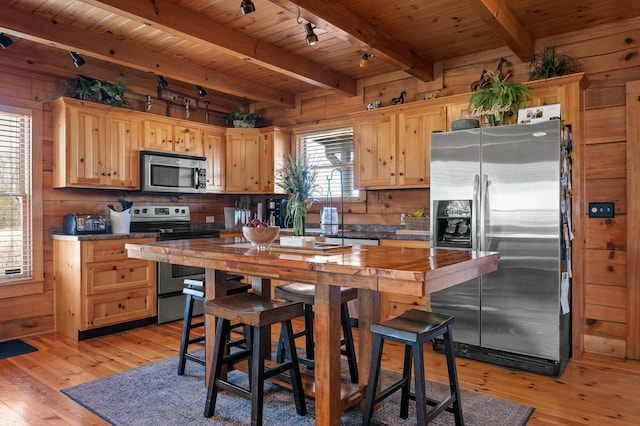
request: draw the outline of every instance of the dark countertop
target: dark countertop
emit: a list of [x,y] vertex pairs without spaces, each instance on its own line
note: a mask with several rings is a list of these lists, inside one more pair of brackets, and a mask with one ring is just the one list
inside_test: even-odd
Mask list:
[[[406,230],[404,226],[382,225],[357,225],[351,227],[345,228],[344,235],[345,238],[369,239],[376,240],[405,240],[430,241],[430,234],[426,234],[422,231],[413,231]],[[326,235],[322,234],[321,229],[311,227],[305,229],[305,234],[307,235],[337,238],[343,236],[339,233],[334,235]],[[241,233],[242,229],[220,229],[221,237],[226,233]],[[281,228],[281,234],[292,234],[292,230],[287,228]]]
[[52,232],[50,236],[52,240],[82,241],[91,241],[104,240],[123,239],[146,238],[157,238],[157,232],[137,232],[126,234],[115,234],[111,233],[101,234],[68,235],[60,233]]

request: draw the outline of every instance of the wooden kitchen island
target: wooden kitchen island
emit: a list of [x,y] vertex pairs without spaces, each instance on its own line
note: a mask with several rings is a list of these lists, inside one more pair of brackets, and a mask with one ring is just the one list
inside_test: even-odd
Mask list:
[[[423,296],[496,270],[499,254],[494,252],[376,246],[357,246],[309,249],[274,246],[269,250],[259,251],[241,238],[179,240],[126,245],[130,257],[206,268],[206,297],[210,299],[226,294],[226,273],[234,273],[252,277],[252,288],[265,296],[271,296],[271,279],[316,284],[315,309],[315,407],[317,425],[339,425],[343,407],[357,401],[363,396],[368,377],[372,345],[370,324],[380,320],[380,292],[419,296]],[[349,286],[359,289],[359,350],[360,388],[349,395],[341,394],[340,359],[340,286]],[[207,349],[207,373],[210,367],[214,339],[209,337],[206,341]],[[207,330],[215,330],[215,318],[206,316]]]

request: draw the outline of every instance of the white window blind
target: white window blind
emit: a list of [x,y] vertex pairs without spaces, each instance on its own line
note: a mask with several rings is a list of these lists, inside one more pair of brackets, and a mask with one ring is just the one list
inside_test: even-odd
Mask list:
[[0,106],[0,282],[15,279],[32,277],[32,218],[31,143],[32,131],[31,116],[21,111]]
[[[303,156],[311,167],[316,170],[317,175],[316,182],[318,189],[313,195],[317,198],[331,197],[338,200],[342,194],[345,199],[358,198],[359,192],[354,186],[353,159],[353,128],[348,128],[337,129],[299,134],[297,147],[299,155]],[[340,188],[341,177],[343,184],[343,195]]]

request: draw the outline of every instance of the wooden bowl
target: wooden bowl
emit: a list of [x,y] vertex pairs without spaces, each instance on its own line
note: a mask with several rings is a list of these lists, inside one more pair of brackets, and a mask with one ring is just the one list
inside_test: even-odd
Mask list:
[[269,247],[272,242],[279,236],[280,226],[258,227],[253,227],[243,226],[242,231],[245,238],[250,241],[253,246],[264,247]]

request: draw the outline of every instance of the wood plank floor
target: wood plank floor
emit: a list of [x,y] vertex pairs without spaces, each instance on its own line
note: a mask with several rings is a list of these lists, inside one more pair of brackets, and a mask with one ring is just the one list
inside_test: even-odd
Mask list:
[[[167,324],[149,326],[107,336],[77,342],[56,333],[51,333],[25,338],[26,342],[38,348],[37,352],[0,360],[0,425],[48,424],[63,425],[105,425],[104,421],[59,392],[65,388],[174,356],[178,353],[181,325],[179,321]],[[515,371],[461,358],[457,359],[459,378],[462,388],[531,406],[536,409],[528,425],[640,425],[640,362],[618,359],[586,353],[580,361],[572,360],[560,379]],[[428,378],[435,381],[446,382],[444,356],[432,354],[427,348]],[[402,352],[398,346],[386,344],[383,367],[399,371],[401,367]]]

